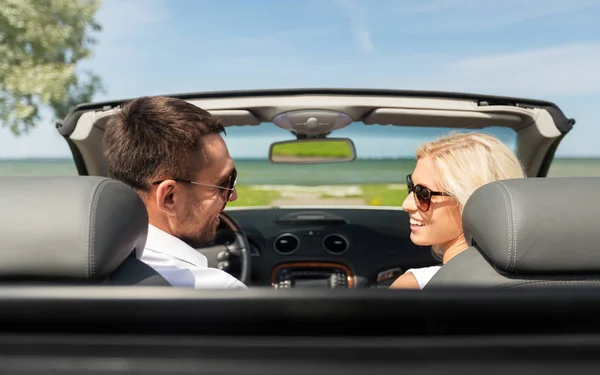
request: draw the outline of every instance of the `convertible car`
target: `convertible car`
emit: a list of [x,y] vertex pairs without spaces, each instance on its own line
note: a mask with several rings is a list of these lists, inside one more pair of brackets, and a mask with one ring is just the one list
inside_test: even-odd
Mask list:
[[[79,176],[59,177],[1,178],[0,199],[4,259],[0,264],[0,276],[6,285],[0,288],[0,356],[5,369],[30,373],[216,373],[361,374],[377,371],[419,373],[459,373],[523,371],[529,373],[585,373],[592,366],[598,367],[600,294],[595,286],[600,282],[599,230],[598,224],[600,177],[547,177],[557,147],[575,124],[555,104],[537,100],[454,93],[343,89],[298,89],[204,93],[176,95],[213,113],[227,126],[229,149],[255,152],[235,159],[239,174],[239,200],[226,208],[215,243],[197,250],[207,255],[211,265],[226,270],[250,285],[247,291],[205,291],[171,287],[133,255],[145,242],[148,214],[132,189],[108,178],[101,145],[105,123],[124,101],[81,104],[56,126],[71,149]],[[388,285],[408,268],[440,264],[429,249],[416,246],[410,242],[408,215],[399,207],[406,194],[405,178],[412,168],[411,156],[418,143],[452,131],[491,131],[515,150],[525,166],[528,178],[489,184],[478,189],[466,205],[463,222],[470,248],[445,265],[424,290],[389,290]]]
[[[227,270],[251,287],[304,288],[308,287],[341,288],[386,287],[408,268],[439,264],[428,248],[416,247],[410,240],[409,216],[401,210],[402,198],[406,196],[405,176],[412,172],[414,153],[418,143],[452,131],[484,130],[495,134],[516,151],[526,167],[528,176],[541,177],[546,175],[560,141],[574,125],[555,105],[538,101],[453,94],[350,90],[289,90],[269,91],[210,93],[179,96],[211,112],[225,123],[231,154],[257,149],[252,159],[237,160],[239,200],[222,215],[220,235],[213,246],[197,250],[208,256],[210,266]],[[78,106],[58,129],[70,145],[79,175],[107,176],[101,143],[105,123],[123,101]],[[272,202],[244,203],[257,194],[272,195]],[[385,200],[387,194],[395,197]]]

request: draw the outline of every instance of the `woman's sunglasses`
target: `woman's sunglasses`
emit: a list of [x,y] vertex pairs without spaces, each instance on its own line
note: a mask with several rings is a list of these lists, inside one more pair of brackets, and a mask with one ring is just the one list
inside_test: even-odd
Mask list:
[[[223,190],[227,192],[226,201],[230,201],[233,194],[235,190],[235,187],[237,183],[237,170],[234,168],[228,178],[227,182],[221,185],[214,185],[203,183],[193,181],[184,179],[171,179],[177,182],[188,183],[196,185],[210,187],[219,189]],[[159,184],[165,180],[160,180],[162,181],[156,181],[152,184]]]
[[406,179],[407,181],[408,193],[413,192],[414,198],[418,209],[424,212],[428,211],[430,207],[431,201],[431,196],[450,196],[451,194],[444,192],[439,192],[433,191],[428,188],[421,185],[414,185],[412,178],[412,174],[408,174]]

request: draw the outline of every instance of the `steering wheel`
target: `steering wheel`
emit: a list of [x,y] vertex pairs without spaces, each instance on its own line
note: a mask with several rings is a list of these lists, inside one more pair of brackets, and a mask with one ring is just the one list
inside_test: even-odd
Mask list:
[[209,267],[219,268],[228,272],[231,265],[230,260],[234,257],[239,258],[241,262],[241,271],[238,279],[246,285],[250,281],[251,261],[250,245],[247,238],[239,224],[230,216],[223,212],[220,215],[220,221],[226,229],[232,236],[232,240],[222,244],[215,244],[195,249],[207,257]]

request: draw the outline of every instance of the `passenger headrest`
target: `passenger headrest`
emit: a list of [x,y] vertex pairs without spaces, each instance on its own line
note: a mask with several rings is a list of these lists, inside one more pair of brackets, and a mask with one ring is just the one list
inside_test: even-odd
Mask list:
[[600,178],[590,177],[554,178],[533,178],[505,180],[487,184],[475,191],[465,205],[463,213],[463,228],[468,243],[478,248],[483,255],[497,267],[506,272],[528,274],[555,273],[559,274],[572,273],[600,273],[600,226],[598,219],[600,212],[600,201],[597,196],[600,191]]
[[111,179],[100,177],[75,176],[71,177],[0,177],[0,279],[64,279],[87,280],[102,278],[114,271],[135,250],[140,254],[144,250],[148,227],[147,211],[140,197],[126,185]]

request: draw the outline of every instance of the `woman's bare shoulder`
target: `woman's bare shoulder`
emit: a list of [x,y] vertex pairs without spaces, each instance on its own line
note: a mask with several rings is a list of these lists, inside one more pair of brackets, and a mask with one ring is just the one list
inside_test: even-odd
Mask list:
[[407,272],[398,277],[392,284],[389,289],[420,289],[419,285],[416,278],[411,272]]

